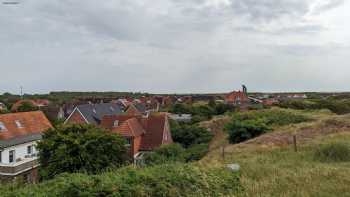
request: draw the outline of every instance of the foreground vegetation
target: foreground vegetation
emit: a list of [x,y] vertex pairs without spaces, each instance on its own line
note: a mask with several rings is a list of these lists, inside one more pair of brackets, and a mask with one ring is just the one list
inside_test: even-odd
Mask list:
[[174,164],[169,164],[139,169],[131,167],[124,168],[99,175],[91,176],[83,174],[64,174],[52,180],[44,182],[40,184],[20,188],[16,185],[12,185],[0,188],[0,194],[4,197],[28,197],[32,196],[39,197],[61,197],[94,196],[137,197],[176,197],[181,196],[185,197],[202,196],[234,196],[242,191],[239,180],[239,174],[235,173],[224,168],[204,168],[192,165]]

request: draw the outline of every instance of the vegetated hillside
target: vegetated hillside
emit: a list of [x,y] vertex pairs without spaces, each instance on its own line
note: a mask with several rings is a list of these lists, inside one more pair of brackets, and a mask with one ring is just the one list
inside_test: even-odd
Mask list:
[[182,196],[186,197],[201,196],[205,197],[210,196],[236,196],[236,194],[241,193],[241,189],[238,174],[225,168],[202,168],[194,165],[186,164],[166,164],[151,167],[141,168],[128,167],[93,176],[82,174],[63,174],[52,180],[35,185],[22,186],[14,184],[0,187],[0,196],[5,197],[32,197],[61,197],[98,196],[102,197],[106,196],[125,197],[166,197],[164,196],[175,197]]
[[[350,183],[350,115],[339,116],[325,111],[319,111],[307,112],[297,111],[314,119],[313,121],[277,127],[267,133],[255,138],[239,144],[231,145],[226,145],[225,152],[225,158],[222,158],[222,150],[220,147],[227,136],[221,134],[221,138],[214,138],[217,142],[212,142],[216,147],[203,159],[199,162],[204,166],[220,166],[230,163],[237,163],[241,165],[241,183],[245,191],[237,196],[350,196],[350,189],[348,186]],[[296,135],[298,144],[298,152],[295,152],[293,146],[293,135]]]

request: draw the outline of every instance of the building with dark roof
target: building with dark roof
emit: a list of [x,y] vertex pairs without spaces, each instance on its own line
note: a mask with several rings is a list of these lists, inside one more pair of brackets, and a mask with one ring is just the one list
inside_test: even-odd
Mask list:
[[88,104],[80,105],[76,106],[72,113],[69,116],[66,120],[65,123],[86,124],[100,125],[103,116],[110,115],[119,115],[123,113],[123,111],[120,105],[116,103],[101,103],[99,104]]

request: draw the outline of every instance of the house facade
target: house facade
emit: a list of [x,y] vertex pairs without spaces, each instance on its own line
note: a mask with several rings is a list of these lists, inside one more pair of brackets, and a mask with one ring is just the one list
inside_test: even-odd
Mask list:
[[37,173],[37,169],[39,165],[37,158],[38,154],[36,147],[37,142],[41,139],[43,131],[44,132],[52,127],[51,123],[41,111],[37,111],[33,112],[12,113],[8,114],[0,115],[0,180],[9,180],[19,178],[23,178],[24,181],[31,182],[36,182],[38,178]]

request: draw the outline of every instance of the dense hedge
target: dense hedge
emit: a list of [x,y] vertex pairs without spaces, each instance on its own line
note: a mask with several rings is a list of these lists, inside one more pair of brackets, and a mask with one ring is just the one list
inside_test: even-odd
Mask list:
[[30,185],[23,188],[13,185],[0,188],[0,194],[4,197],[29,197],[33,196],[38,197],[60,197],[97,196],[104,197],[104,196],[127,197],[151,197],[206,196],[232,196],[241,191],[241,188],[238,174],[223,168],[207,169],[196,167],[192,165],[170,164],[172,165],[163,165],[139,169],[129,167],[110,172],[100,175],[90,176],[83,174],[64,174],[52,180],[36,185]]

